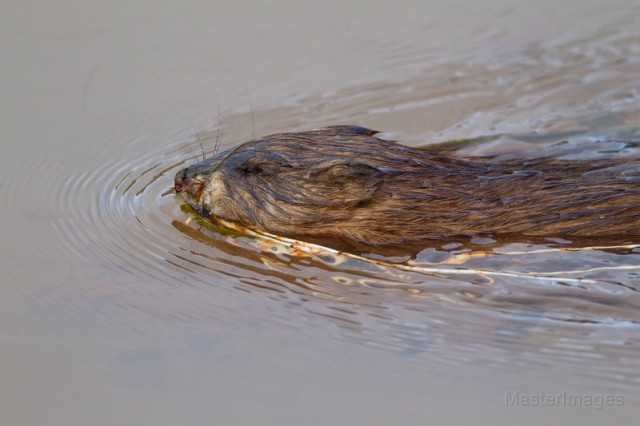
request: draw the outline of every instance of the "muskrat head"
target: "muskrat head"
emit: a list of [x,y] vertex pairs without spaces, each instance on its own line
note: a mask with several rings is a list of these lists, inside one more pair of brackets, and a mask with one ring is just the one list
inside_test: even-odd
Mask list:
[[327,128],[308,132],[279,134],[247,142],[182,170],[175,176],[175,190],[182,198],[202,215],[209,215],[276,233],[294,235],[303,230],[317,229],[318,235],[339,236],[340,223],[353,218],[355,212],[369,203],[381,182],[381,164],[369,164],[359,152],[370,151],[373,143],[389,144],[372,136],[375,132],[361,127]]
[[211,188],[216,186],[212,182],[212,170],[219,164],[219,159],[215,157],[204,160],[198,163],[180,170],[175,176],[174,185],[176,193],[180,195],[183,200],[192,207],[200,214],[205,216],[211,214]]

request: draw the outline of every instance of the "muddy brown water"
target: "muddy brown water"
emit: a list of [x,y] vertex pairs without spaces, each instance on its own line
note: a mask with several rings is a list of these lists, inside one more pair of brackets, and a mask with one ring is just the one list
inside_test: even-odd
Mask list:
[[486,136],[486,141],[459,148],[459,154],[567,158],[638,157],[640,138],[640,5],[633,1],[507,1],[291,2],[154,2],[144,0],[132,3],[14,2],[1,6],[0,135],[2,142],[0,232],[0,406],[4,425],[202,424],[542,424],[635,424],[640,413],[640,241],[599,241],[586,244],[559,239],[441,242],[423,250],[415,259],[383,259],[398,265],[377,266],[365,260],[324,254],[301,256],[274,245],[200,226],[170,191],[175,172],[200,154],[192,132],[198,132],[209,151],[215,142],[219,100],[223,122],[223,149],[253,136],[252,111],[257,135],[349,123],[386,131],[385,136],[413,146]]

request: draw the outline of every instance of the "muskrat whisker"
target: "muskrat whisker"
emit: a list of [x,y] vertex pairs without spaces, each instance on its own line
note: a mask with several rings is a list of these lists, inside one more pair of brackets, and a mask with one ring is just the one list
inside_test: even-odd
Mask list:
[[194,184],[197,184],[204,185],[205,182],[202,180],[195,178],[193,178],[191,183],[190,183],[188,187]]
[[199,179],[195,178],[191,178],[191,182],[190,182],[184,187],[179,190],[175,191],[180,193],[188,191],[193,185],[199,185],[203,186],[205,182]]
[[[195,153],[193,149],[189,148],[189,151],[195,160],[196,164],[198,161],[198,154]],[[182,162],[189,164],[190,159],[186,160],[185,160]]]
[[200,146],[203,158],[203,160],[206,160],[206,157],[204,148],[199,134],[192,125],[191,127],[191,131],[193,136],[196,140],[196,141],[199,145]]
[[248,97],[250,105],[251,116],[252,120],[252,140],[256,140],[256,131],[255,120],[254,111],[253,107],[251,94],[247,80],[245,77],[245,82],[247,90]]
[[221,143],[221,139],[223,120],[221,114],[220,101],[219,96],[217,93],[218,115],[218,126],[216,140],[213,153],[214,156],[218,153],[219,147]]
[[178,192],[186,192],[190,190],[188,189],[192,187],[192,186],[197,184],[197,182],[191,182],[190,184],[186,186],[180,191]]
[[250,105],[252,121],[252,139],[255,140],[256,138],[256,132],[255,119],[253,107],[252,102],[250,95],[249,94]]
[[220,166],[224,161],[225,160],[236,152],[243,147],[253,142],[252,140],[241,143],[232,149],[223,157],[219,160],[215,167],[211,170],[210,175],[214,173]]

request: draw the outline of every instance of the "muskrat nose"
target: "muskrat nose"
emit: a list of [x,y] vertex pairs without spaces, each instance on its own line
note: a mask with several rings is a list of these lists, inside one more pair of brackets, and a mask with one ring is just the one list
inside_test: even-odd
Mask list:
[[183,169],[177,173],[174,182],[174,187],[176,192],[178,193],[182,192],[189,186],[187,182],[186,183],[187,175],[186,169]]

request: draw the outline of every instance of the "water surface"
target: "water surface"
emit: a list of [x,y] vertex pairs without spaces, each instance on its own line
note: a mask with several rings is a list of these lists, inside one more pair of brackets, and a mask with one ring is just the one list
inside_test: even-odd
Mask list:
[[[498,155],[504,158],[637,158],[640,139],[640,7],[635,1],[527,1],[513,5],[502,0],[479,3],[468,1],[271,2],[268,8],[260,2],[137,2],[90,5],[80,2],[14,2],[1,7],[0,46],[4,60],[0,78],[1,191],[5,206],[0,212],[0,407],[7,424],[434,424],[501,423],[634,424],[639,413],[640,241],[495,240],[445,241],[426,248],[415,258],[385,258],[382,263],[341,254],[294,252],[274,243],[205,227],[186,212],[171,191],[174,173],[201,155],[193,133],[198,132],[207,151],[213,149],[221,114],[223,149],[258,135],[338,124],[357,124],[384,131],[383,136],[414,146],[485,136],[484,141],[459,148],[457,155]],[[509,406],[515,394],[531,402],[539,394],[550,395],[551,403]],[[580,404],[566,402],[568,396],[580,397]]]

